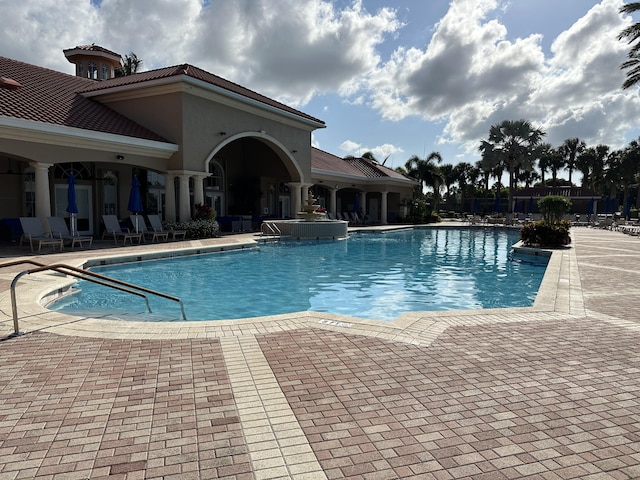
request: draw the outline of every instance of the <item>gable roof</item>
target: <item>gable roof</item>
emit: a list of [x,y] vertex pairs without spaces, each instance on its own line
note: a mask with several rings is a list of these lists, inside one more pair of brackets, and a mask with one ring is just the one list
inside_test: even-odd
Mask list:
[[15,89],[0,89],[0,116],[29,120],[57,125],[162,142],[167,142],[166,139],[106,106],[92,99],[85,97],[77,93],[98,82],[59,72],[0,56],[0,75],[18,82],[22,87]]
[[323,171],[323,173],[335,174],[357,178],[380,179],[393,179],[418,183],[417,181],[369,159],[348,157],[344,159],[317,148],[312,148],[311,164],[312,170]]
[[539,187],[534,187],[522,188],[514,193],[514,198],[543,197],[551,195],[555,195],[560,196],[577,199],[578,198],[600,198],[602,195],[586,187],[568,186],[559,186],[555,187],[551,186],[543,186]]
[[325,126],[325,122],[270,98],[194,66],[187,64],[182,64],[143,72],[121,77],[117,77],[99,82],[93,82],[85,87],[81,92],[86,93],[92,93],[117,87],[138,85],[142,86],[146,83],[156,80],[167,79],[174,77],[186,76],[206,83],[210,85],[275,108]]

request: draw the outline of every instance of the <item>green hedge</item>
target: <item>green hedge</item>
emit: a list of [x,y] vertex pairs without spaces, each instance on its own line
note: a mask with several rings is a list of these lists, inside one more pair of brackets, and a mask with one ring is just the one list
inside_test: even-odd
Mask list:
[[164,228],[168,230],[186,230],[186,238],[195,239],[214,238],[219,237],[220,231],[218,222],[212,219],[203,219],[199,220],[192,220],[185,222],[164,222]]
[[565,246],[571,243],[569,232],[571,225],[569,221],[563,220],[557,223],[551,224],[541,221],[524,224],[520,233],[520,237],[522,241],[526,246],[550,248],[556,247]]

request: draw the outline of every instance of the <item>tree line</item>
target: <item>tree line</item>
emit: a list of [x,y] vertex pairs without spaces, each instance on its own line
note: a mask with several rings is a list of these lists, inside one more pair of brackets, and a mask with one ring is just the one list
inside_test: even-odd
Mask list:
[[[526,120],[506,120],[491,126],[487,139],[481,141],[478,149],[481,157],[475,164],[462,162],[455,165],[444,163],[440,152],[433,152],[425,158],[413,156],[408,159],[403,167],[397,167],[397,171],[417,180],[416,197],[428,199],[435,208],[443,201],[447,204],[464,205],[464,200],[473,197],[489,198],[501,194],[505,187],[508,194],[509,205],[513,206],[514,195],[519,188],[537,186],[582,186],[605,198],[614,198],[625,206],[631,197],[636,207],[640,206],[640,139],[632,141],[623,149],[615,149],[603,144],[589,146],[580,138],[569,138],[557,146],[543,141],[546,133]],[[575,181],[576,173],[581,174],[580,185]],[[502,185],[502,179],[506,173],[507,185]],[[561,172],[567,174],[568,178],[560,177]]]

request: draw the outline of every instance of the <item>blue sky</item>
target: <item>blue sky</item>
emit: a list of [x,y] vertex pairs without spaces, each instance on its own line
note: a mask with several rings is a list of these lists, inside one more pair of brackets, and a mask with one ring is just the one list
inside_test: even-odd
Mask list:
[[478,161],[477,145],[488,133],[490,126],[503,120],[527,119],[547,132],[546,141],[558,146],[564,139],[577,136],[592,146],[602,142],[619,149],[638,135],[637,120],[640,116],[638,90],[621,91],[624,74],[618,67],[625,58],[626,48],[615,36],[633,20],[618,13],[623,0],[358,0],[206,0],[141,0],[126,2],[118,0],[59,0],[42,5],[42,0],[0,1],[5,23],[0,35],[0,55],[72,73],[72,66],[63,58],[62,49],[92,42],[125,55],[133,50],[143,61],[143,70],[187,62],[286,103],[325,121],[327,128],[314,132],[313,145],[339,156],[356,155],[370,151],[393,167],[402,165],[413,155],[424,156],[439,150],[446,163]]

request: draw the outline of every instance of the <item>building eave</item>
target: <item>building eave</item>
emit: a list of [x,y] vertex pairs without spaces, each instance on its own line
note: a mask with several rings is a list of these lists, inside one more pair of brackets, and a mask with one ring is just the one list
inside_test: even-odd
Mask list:
[[125,136],[35,121],[4,116],[0,116],[0,138],[67,147],[72,148],[84,148],[101,151],[113,151],[163,159],[168,159],[179,149],[178,145],[170,143]]

